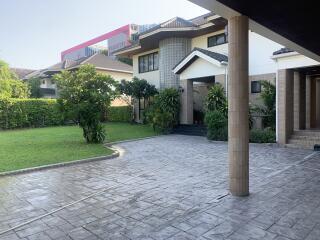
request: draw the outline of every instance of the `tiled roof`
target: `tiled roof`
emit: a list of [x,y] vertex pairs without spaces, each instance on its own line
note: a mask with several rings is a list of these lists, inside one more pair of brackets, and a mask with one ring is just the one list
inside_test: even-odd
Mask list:
[[282,48],[279,50],[274,52],[273,55],[278,55],[286,53],[294,52],[294,51],[288,48]]
[[42,76],[46,73],[53,72],[59,72],[65,70],[77,68],[85,64],[89,64],[93,65],[97,68],[103,68],[103,69],[116,71],[123,72],[133,72],[133,67],[129,65],[119,61],[112,57],[106,56],[107,55],[100,53],[98,53],[94,55],[89,57],[82,58],[76,61],[72,60],[65,60],[56,64],[53,65],[45,69],[37,71],[26,76],[26,78],[28,78]]
[[[191,52],[180,61],[176,65],[173,69],[175,69],[183,62],[192,54],[197,51],[202,53],[217,61],[221,63],[224,62],[228,62],[228,56],[218,53],[207,50],[200,48],[194,48]],[[177,74],[180,74],[182,72],[192,64],[195,60],[199,58],[200,57],[196,55],[189,59],[182,67],[181,66],[177,72]]]
[[82,63],[91,64],[98,68],[112,69],[114,70],[126,72],[133,72],[133,67],[130,65],[124,63],[117,60],[113,57],[109,57],[103,54],[96,54],[91,57],[90,57],[86,60],[82,61],[81,65]]
[[206,55],[220,62],[228,62],[228,56],[218,53],[207,50],[200,48],[194,48],[193,51],[197,51],[201,52]]
[[12,71],[17,75],[19,79],[24,79],[25,77],[33,72],[37,71],[35,70],[20,68],[11,68],[11,72]]
[[207,23],[207,21],[208,23],[207,18],[215,15],[214,13],[210,12],[206,14],[205,14],[189,20],[191,22],[197,25],[202,25]]

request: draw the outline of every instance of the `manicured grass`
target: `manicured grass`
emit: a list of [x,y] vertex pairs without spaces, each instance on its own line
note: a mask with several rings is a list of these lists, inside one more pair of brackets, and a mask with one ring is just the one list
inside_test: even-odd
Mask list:
[[[0,132],[0,172],[16,170],[50,164],[72,161],[92,157],[108,155],[112,154],[112,150],[105,147],[101,144],[86,144],[82,136],[82,129],[76,126],[65,126],[63,127],[55,127],[32,129],[4,131]],[[158,134],[154,132],[151,127],[143,125],[134,125],[123,123],[105,123],[107,134],[107,142],[119,141],[123,140],[147,137]]]

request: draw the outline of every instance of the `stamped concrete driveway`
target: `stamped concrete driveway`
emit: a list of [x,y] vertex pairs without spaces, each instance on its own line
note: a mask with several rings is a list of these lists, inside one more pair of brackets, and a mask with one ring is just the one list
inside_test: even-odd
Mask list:
[[65,239],[187,239],[232,239],[236,240],[251,239],[274,239],[278,240],[293,239],[320,240],[320,155],[310,151],[276,148],[265,146],[251,145],[250,161],[251,195],[246,198],[236,198],[228,195],[227,145],[223,143],[212,143],[201,137],[191,137],[175,135],[171,135],[116,145],[122,152],[122,156],[116,159],[90,163],[14,176],[0,178],[0,239],[26,239],[30,240]]

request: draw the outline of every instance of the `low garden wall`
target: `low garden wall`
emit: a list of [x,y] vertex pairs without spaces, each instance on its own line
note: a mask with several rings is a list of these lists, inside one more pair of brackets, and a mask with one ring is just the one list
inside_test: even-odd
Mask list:
[[[55,99],[0,99],[0,129],[31,128],[62,125],[70,123],[71,119],[67,119],[66,114],[62,110],[60,106]],[[118,122],[131,122],[132,111],[131,107],[125,106],[120,107],[111,107],[107,110],[106,119],[107,121]]]

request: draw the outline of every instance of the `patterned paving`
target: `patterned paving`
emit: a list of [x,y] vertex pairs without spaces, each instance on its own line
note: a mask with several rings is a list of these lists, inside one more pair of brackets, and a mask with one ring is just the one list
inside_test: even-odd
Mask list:
[[250,152],[250,175],[251,195],[246,198],[237,198],[227,195],[228,182],[227,147],[226,143],[212,143],[201,137],[190,137],[175,135],[161,137],[117,145],[123,152],[120,158],[104,161],[84,164],[14,176],[0,178],[0,232],[25,223],[34,218],[40,219],[0,235],[0,240],[15,239],[33,240],[62,239],[181,239],[200,239],[204,240],[223,239],[235,240],[254,239],[296,240],[301,239],[311,240],[320,238],[320,155],[308,151],[252,145]]

